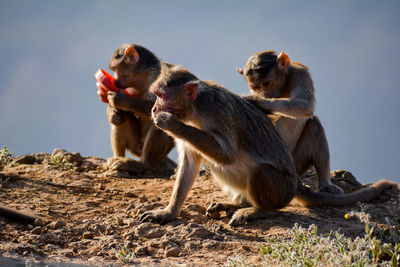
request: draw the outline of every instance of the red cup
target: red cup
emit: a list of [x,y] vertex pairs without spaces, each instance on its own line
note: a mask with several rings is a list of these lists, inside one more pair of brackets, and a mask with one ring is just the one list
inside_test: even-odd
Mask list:
[[[112,76],[102,69],[100,69],[96,72],[95,77],[101,85],[107,89],[108,89],[115,92],[119,92],[119,88],[115,85],[114,79]],[[98,88],[102,91],[105,91],[100,88]]]

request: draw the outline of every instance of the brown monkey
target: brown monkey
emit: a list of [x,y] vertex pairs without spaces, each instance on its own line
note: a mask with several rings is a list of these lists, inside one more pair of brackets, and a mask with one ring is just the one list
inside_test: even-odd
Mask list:
[[318,118],[313,115],[315,104],[314,88],[311,76],[307,67],[299,62],[291,62],[288,56],[283,51],[279,56],[272,50],[257,52],[249,58],[244,69],[237,68],[237,71],[244,76],[247,84],[251,90],[251,94],[248,98],[264,111],[268,113],[276,128],[287,145],[289,150],[293,156],[297,172],[300,176],[312,166],[315,168],[318,179],[318,190],[336,194],[342,194],[344,190],[332,184],[330,178],[330,161],[329,148],[324,129]]
[[246,220],[266,217],[268,211],[273,211],[284,207],[296,196],[305,206],[342,205],[368,200],[379,195],[382,190],[396,184],[388,181],[380,181],[361,191],[345,195],[335,195],[321,192],[317,193],[310,191],[300,183],[290,153],[268,117],[252,104],[241,97],[230,92],[223,87],[213,82],[199,80],[196,76],[184,69],[175,67],[169,69],[163,68],[162,73],[152,85],[151,90],[157,97],[152,113],[155,125],[170,135],[174,137],[177,144],[180,160],[178,166],[175,185],[172,194],[169,205],[163,209],[146,212],[140,217],[141,221],[155,221],[161,223],[165,223],[174,219],[179,215],[184,201],[198,173],[200,163],[209,167],[214,178],[221,184],[228,187],[233,194],[241,197],[236,204],[214,203],[206,210],[211,212],[247,206],[236,210],[230,221],[231,225],[243,224]]
[[[112,175],[120,175],[124,176],[130,173],[141,173],[150,170],[156,169],[160,172],[172,173],[176,166],[176,164],[166,156],[174,146],[173,139],[154,126],[151,120],[151,109],[155,100],[155,96],[149,93],[149,87],[159,74],[162,65],[171,66],[173,65],[161,62],[151,51],[137,44],[125,44],[113,52],[110,62],[110,69],[114,71],[114,76],[116,87],[123,88],[130,94],[130,97],[123,93],[108,92],[108,100],[110,104],[107,109],[107,113],[111,127],[111,134],[110,136],[114,157],[108,160],[107,164],[109,169],[108,173]],[[132,160],[124,157],[126,149],[132,154],[140,158],[140,161]]]

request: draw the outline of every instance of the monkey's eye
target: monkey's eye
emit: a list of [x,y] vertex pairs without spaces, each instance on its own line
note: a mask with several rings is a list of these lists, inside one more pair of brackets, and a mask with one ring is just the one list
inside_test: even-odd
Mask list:
[[270,83],[271,82],[266,81],[261,84],[265,87],[268,87]]

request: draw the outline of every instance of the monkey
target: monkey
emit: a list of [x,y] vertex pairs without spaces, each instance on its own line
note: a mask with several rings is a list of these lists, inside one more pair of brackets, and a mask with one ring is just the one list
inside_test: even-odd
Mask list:
[[193,184],[201,164],[209,167],[213,177],[219,184],[228,188],[232,194],[241,198],[234,198],[237,203],[211,203],[207,210],[209,213],[237,207],[229,222],[233,227],[254,219],[265,218],[269,214],[288,205],[294,197],[305,206],[345,205],[368,200],[377,196],[385,189],[396,184],[390,181],[382,180],[361,191],[344,195],[336,195],[323,192],[315,192],[310,190],[299,181],[291,154],[269,118],[260,110],[248,101],[214,82],[200,80],[193,74],[187,70],[177,66],[169,69],[163,68],[161,74],[151,86],[150,91],[157,97],[152,110],[152,117],[155,125],[174,138],[178,149],[179,159],[174,188],[168,206],[164,208],[143,213],[140,218],[142,222],[151,221],[163,224],[173,220],[179,215],[185,199]]
[[245,69],[237,68],[238,73],[244,76],[246,82],[250,90],[250,96],[246,97],[267,113],[285,142],[293,156],[297,172],[301,177],[312,165],[315,168],[318,180],[317,185],[319,191],[327,192],[337,194],[343,194],[343,190],[339,187],[331,183],[330,176],[330,156],[328,143],[324,129],[318,117],[313,115],[315,108],[315,99],[313,82],[308,67],[301,63],[297,62],[291,62],[289,56],[282,51],[278,56],[275,51],[271,50],[256,52],[248,60],[244,68]]
[[[157,169],[157,171],[167,175],[172,174],[177,164],[167,157],[168,154],[174,146],[173,139],[154,126],[151,120],[151,109],[156,98],[149,91],[149,87],[159,74],[162,66],[172,66],[172,64],[161,62],[151,51],[144,47],[137,44],[124,44],[113,52],[110,62],[109,67],[114,73],[114,79],[115,83],[118,88],[124,88],[125,94],[121,92],[117,93],[106,89],[100,84],[96,85],[100,87],[98,93],[101,100],[108,99],[107,115],[111,126],[110,137],[114,157],[107,160],[108,175],[117,176],[126,176],[130,174],[136,174]],[[140,161],[129,159],[125,157],[127,149],[131,154],[140,158]],[[100,92],[108,92],[107,96]]]

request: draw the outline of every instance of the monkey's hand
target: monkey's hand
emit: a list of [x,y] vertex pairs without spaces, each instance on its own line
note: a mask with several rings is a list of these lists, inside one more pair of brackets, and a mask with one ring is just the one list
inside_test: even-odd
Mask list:
[[267,99],[260,98],[259,96],[253,95],[246,95],[248,96],[243,96],[243,99],[260,109],[263,112],[267,114],[268,114],[272,113],[273,107],[273,102]]
[[176,215],[172,213],[173,212],[168,209],[162,209],[158,210],[155,210],[146,212],[140,217],[140,221],[143,222],[148,222],[146,221],[155,222],[161,224],[165,224],[175,219],[176,217]]
[[124,94],[119,92],[109,91],[108,90],[107,100],[108,98],[109,105],[111,105],[113,107],[124,110],[126,105],[125,104],[126,100],[128,97]]
[[108,118],[110,123],[116,126],[118,126],[125,122],[125,118],[121,112],[121,111],[111,106],[109,106],[107,110],[107,112]]
[[169,130],[173,129],[176,124],[180,122],[176,115],[173,114],[168,112],[161,112],[157,114],[156,114],[154,118],[153,117],[154,123],[158,128],[165,130]]

